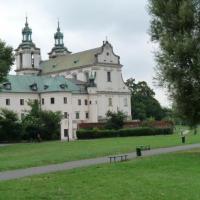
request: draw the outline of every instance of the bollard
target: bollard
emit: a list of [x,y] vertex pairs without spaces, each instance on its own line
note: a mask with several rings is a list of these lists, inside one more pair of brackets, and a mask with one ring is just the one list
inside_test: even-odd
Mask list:
[[182,136],[181,139],[182,139],[182,143],[185,144],[185,136]]
[[139,147],[136,148],[136,153],[137,157],[138,157],[142,156],[141,152],[141,148]]

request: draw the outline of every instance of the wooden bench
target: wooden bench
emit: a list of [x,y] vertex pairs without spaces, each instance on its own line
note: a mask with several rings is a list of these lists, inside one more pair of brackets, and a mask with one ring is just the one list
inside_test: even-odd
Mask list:
[[120,162],[125,161],[129,160],[128,159],[128,155],[124,154],[126,155],[109,156],[110,163],[120,161]]

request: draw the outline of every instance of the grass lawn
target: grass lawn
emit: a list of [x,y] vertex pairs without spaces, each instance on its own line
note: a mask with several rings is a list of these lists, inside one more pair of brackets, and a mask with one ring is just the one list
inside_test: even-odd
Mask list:
[[192,151],[183,152],[150,157],[142,158],[122,163],[112,164],[107,164],[85,168],[76,169],[57,173],[43,175],[24,178],[19,180],[5,181],[0,182],[0,199],[15,200],[28,200],[36,199],[61,200],[65,199],[70,200],[147,200],[196,200],[200,199],[200,148]]
[[[165,136],[154,136],[136,137],[116,138],[104,139],[81,141],[69,142],[62,142],[58,141],[52,142],[34,143],[18,144],[2,147],[0,147],[0,171],[6,171],[4,170],[23,168],[34,166],[38,166],[75,160],[97,157],[107,155],[129,152],[135,151],[135,146],[142,144],[147,144],[151,145],[151,148],[164,147],[170,146],[181,145],[181,140],[177,133],[173,135]],[[200,134],[194,135],[192,134],[187,136],[186,140],[188,144],[200,142]]]

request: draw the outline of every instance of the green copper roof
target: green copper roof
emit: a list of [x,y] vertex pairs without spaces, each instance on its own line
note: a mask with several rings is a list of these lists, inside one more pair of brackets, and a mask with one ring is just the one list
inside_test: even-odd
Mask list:
[[7,78],[7,82],[3,83],[1,87],[0,92],[17,93],[36,93],[57,92],[64,92],[81,93],[85,93],[86,91],[82,88],[75,84],[71,81],[67,79],[64,78],[64,76],[60,76],[54,77],[46,76],[26,75],[9,75]]
[[57,72],[68,69],[79,67],[87,65],[90,65],[95,63],[96,59],[95,55],[98,53],[100,53],[102,51],[102,47],[98,47],[100,48],[97,48],[81,52],[57,57],[46,61],[42,61],[40,67],[41,65],[42,73],[45,74],[51,73],[53,72]]

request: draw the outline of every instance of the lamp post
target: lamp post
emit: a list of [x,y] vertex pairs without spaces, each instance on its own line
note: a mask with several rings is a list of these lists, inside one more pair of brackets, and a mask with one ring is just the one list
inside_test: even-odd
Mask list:
[[68,143],[69,141],[69,114],[67,113],[68,125]]

